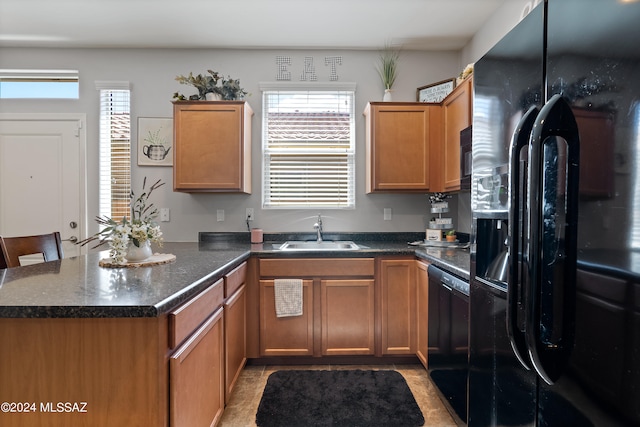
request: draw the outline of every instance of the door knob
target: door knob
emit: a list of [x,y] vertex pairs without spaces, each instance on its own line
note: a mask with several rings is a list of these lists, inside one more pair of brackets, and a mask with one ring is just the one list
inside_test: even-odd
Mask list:
[[63,241],[68,241],[74,243],[75,243],[79,240],[78,239],[76,236],[72,236],[68,239],[63,239]]

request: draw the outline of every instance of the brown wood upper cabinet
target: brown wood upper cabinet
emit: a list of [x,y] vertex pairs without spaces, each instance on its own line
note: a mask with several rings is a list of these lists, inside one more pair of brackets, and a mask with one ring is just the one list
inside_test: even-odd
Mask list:
[[442,191],[455,191],[460,189],[460,132],[472,124],[472,78],[469,77],[458,85],[442,102],[443,114],[443,123],[444,139],[443,152],[444,158],[442,162],[443,168],[442,174],[443,180],[443,184]]
[[472,124],[472,76],[458,85],[440,104],[411,102],[373,102],[368,104],[364,112],[366,123],[366,192],[443,192],[460,190],[460,132]]
[[191,192],[228,192],[251,193],[251,119],[253,112],[249,104],[243,101],[175,101],[174,106],[174,191]]
[[423,192],[431,190],[431,141],[439,138],[439,124],[441,113],[439,104],[432,104],[409,102],[373,102],[368,104],[364,112],[366,120],[366,192]]

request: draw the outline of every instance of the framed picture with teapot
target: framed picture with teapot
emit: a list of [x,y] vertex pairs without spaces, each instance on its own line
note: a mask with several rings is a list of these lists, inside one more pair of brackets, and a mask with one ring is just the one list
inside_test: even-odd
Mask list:
[[138,117],[138,166],[173,166],[173,154],[172,150],[173,144],[173,118],[154,118]]

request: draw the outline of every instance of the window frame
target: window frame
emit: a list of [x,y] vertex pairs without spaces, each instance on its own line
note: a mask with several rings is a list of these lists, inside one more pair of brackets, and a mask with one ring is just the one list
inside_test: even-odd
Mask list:
[[[355,83],[300,83],[284,82],[263,83],[259,84],[262,92],[262,151],[261,155],[262,173],[261,177],[263,209],[355,209],[356,165]],[[274,115],[286,123],[288,114],[296,114],[297,123],[303,122],[307,115],[313,120],[310,126],[312,130],[314,120],[321,120],[323,125],[331,124],[334,117],[336,123],[348,123],[348,130],[333,130],[334,135],[327,136],[327,143],[322,139],[293,139],[285,143],[270,142],[270,124]],[[327,114],[303,110],[290,113],[278,108],[271,109],[269,103],[270,97],[279,95],[286,96],[301,95],[314,97],[325,95],[336,95],[341,102],[347,102],[347,109],[341,107]],[[270,197],[274,190],[288,190],[291,194],[302,187],[294,185],[273,185],[270,179],[277,176],[283,177],[285,173],[281,171],[291,165],[300,167],[298,179],[309,179],[310,185],[302,193],[292,197],[298,197],[298,201],[291,203],[287,197],[279,201]],[[328,188],[335,191],[329,196],[335,198],[328,202],[317,201],[318,192],[308,191],[309,188],[318,188],[328,180],[333,181]],[[311,147],[305,148],[301,146],[309,142],[313,143]],[[343,185],[335,182],[346,179],[347,183]],[[324,171],[314,173],[314,168]],[[328,177],[326,171],[332,171]]]
[[79,70],[45,69],[0,69],[0,99],[10,100],[11,99],[48,99],[79,100]]
[[[99,93],[100,110],[99,117],[99,202],[98,210],[100,216],[106,216],[119,222],[124,216],[130,219],[131,169],[131,156],[132,152],[131,135],[131,90],[128,82],[95,82]],[[114,112],[114,107],[117,111],[121,109],[129,111]]]

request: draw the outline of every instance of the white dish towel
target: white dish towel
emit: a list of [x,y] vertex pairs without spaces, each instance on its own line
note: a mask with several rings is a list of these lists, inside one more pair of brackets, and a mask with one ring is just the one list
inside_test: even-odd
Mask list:
[[274,279],[275,301],[276,317],[284,317],[299,316],[303,314],[303,283],[302,279]]

